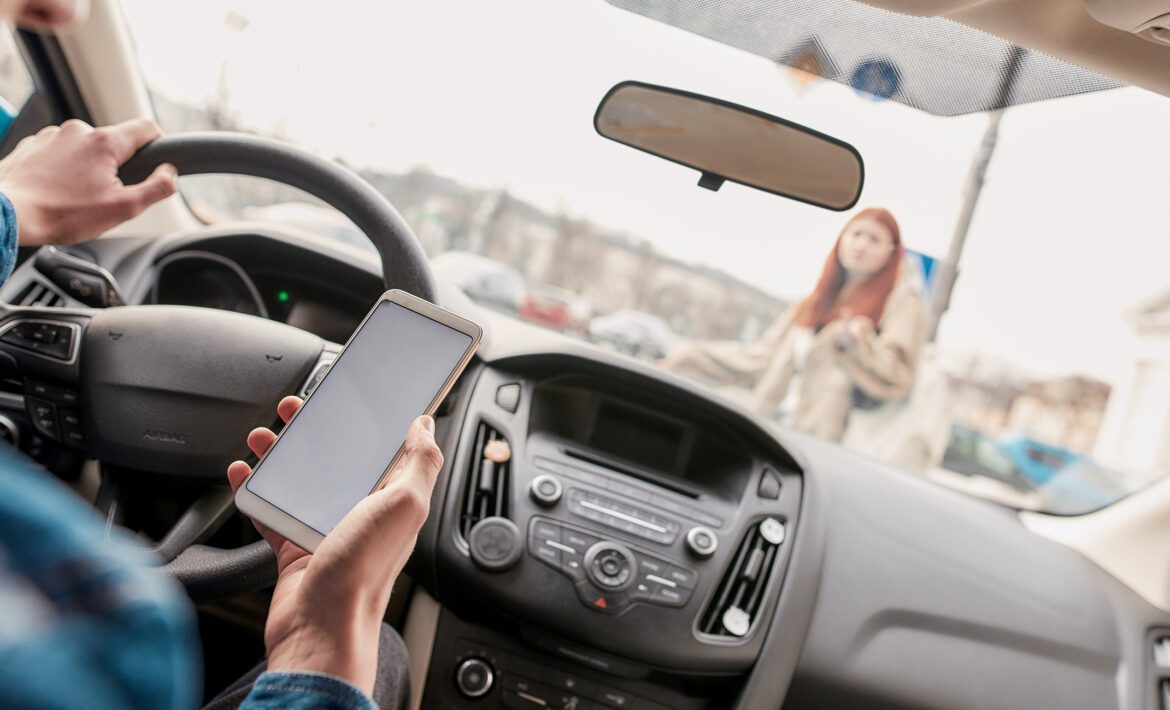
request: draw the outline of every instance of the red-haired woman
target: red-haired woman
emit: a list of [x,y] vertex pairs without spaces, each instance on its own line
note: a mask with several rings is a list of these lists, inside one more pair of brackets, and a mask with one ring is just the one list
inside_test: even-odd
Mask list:
[[783,402],[792,427],[831,440],[840,440],[858,393],[871,400],[886,401],[907,398],[913,386],[926,332],[927,312],[917,280],[902,275],[905,253],[898,224],[889,210],[868,207],[854,215],[844,228],[827,260],[814,290],[780,318],[758,341],[746,347],[736,343],[695,343],[661,363],[668,370],[723,382],[754,386],[752,406],[762,416],[772,419]]

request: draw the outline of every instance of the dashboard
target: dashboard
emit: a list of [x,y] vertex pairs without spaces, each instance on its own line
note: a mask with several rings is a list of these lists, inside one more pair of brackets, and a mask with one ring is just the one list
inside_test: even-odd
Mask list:
[[[419,587],[404,624],[424,708],[681,708],[1020,708],[1159,708],[1157,670],[1151,668],[1151,634],[1170,627],[1170,619],[1078,554],[1027,531],[1013,513],[759,421],[724,399],[629,359],[477,307],[457,291],[441,284],[441,304],[486,326],[484,345],[437,415],[437,435],[447,457],[408,571]],[[128,303],[179,305],[229,310],[291,325],[342,344],[383,290],[378,259],[339,245],[262,225],[218,225],[158,239],[108,238],[70,249],[72,254],[100,265],[116,278]],[[78,305],[46,282],[29,259],[0,291],[9,304],[36,296],[38,306]],[[0,392],[0,418],[28,428],[23,382],[6,382]],[[52,443],[21,434],[20,446],[51,469],[60,463]]]

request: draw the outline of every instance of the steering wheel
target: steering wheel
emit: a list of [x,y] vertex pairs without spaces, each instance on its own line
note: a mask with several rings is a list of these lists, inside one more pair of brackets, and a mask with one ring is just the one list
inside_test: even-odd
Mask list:
[[[243,436],[254,427],[273,424],[275,403],[284,395],[301,391],[310,378],[340,347],[294,327],[256,317],[205,308],[135,305],[107,309],[5,308],[0,312],[0,360],[34,382],[48,380],[62,385],[30,390],[29,408],[38,432],[72,446],[105,463],[157,476],[203,477],[216,484],[184,513],[154,548],[196,602],[262,588],[275,581],[275,557],[263,540],[230,551],[200,545],[234,510],[231,493],[223,484],[227,464],[248,454]],[[194,133],[161,138],[143,148],[123,166],[119,175],[127,185],[143,181],[160,163],[174,164],[180,175],[233,174],[266,178],[301,189],[341,211],[370,239],[381,256],[385,284],[433,301],[437,292],[425,255],[410,228],[389,201],[353,172],[292,146],[269,139],[232,133]]]

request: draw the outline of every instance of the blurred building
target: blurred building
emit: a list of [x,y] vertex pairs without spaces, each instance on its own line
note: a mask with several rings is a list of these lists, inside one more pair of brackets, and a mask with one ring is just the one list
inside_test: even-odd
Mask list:
[[1008,434],[1023,435],[1045,443],[1088,454],[1095,449],[1112,388],[1102,381],[1082,376],[1036,379],[1004,363],[988,358],[970,356],[945,364],[953,403],[952,411],[955,421],[993,436]]
[[1104,461],[1124,470],[1147,476],[1160,475],[1170,469],[1170,288],[1138,304],[1123,316],[1135,336],[1130,377],[1120,380],[1106,413],[1096,454]]

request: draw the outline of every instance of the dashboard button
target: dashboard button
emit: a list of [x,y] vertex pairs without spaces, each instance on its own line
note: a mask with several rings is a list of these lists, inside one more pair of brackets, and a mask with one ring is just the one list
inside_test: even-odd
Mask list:
[[609,707],[622,709],[631,708],[634,698],[632,694],[607,686],[601,686],[598,690],[595,696],[595,700],[605,706]]
[[538,504],[545,507],[550,507],[555,506],[560,499],[563,491],[562,485],[558,479],[551,475],[546,474],[542,474],[533,479],[530,485],[529,490],[530,497]]
[[759,481],[757,495],[761,498],[774,500],[779,498],[781,487],[780,475],[770,468],[765,468]]
[[520,399],[521,390],[519,384],[512,383],[499,386],[497,390],[495,401],[498,406],[507,411],[513,413],[517,411]]
[[478,522],[469,533],[468,543],[472,560],[481,568],[488,571],[497,572],[509,569],[519,560],[523,552],[523,539],[516,525],[506,518],[498,517],[489,517]]
[[563,530],[562,537],[562,541],[567,544],[581,550],[586,550],[601,539],[601,538],[566,527]]
[[651,601],[668,606],[684,606],[689,596],[689,592],[680,588],[660,584],[652,595]]
[[686,537],[686,541],[689,549],[696,555],[700,557],[710,557],[716,550],[718,546],[718,540],[714,533],[709,529],[701,526],[697,526],[690,529]]
[[592,697],[596,691],[597,683],[551,668],[546,668],[544,672],[544,681],[553,687],[586,697]]
[[561,569],[561,551],[549,546],[544,542],[540,541],[535,544],[531,549],[532,554],[538,559],[555,568]]
[[670,565],[666,571],[665,577],[676,583],[681,587],[687,589],[692,589],[696,586],[698,574],[695,570],[675,565]]
[[562,527],[557,523],[546,520],[537,519],[533,521],[531,528],[531,536],[541,541],[550,540],[560,542],[562,535]]
[[461,694],[468,698],[477,698],[486,694],[491,690],[494,680],[493,670],[488,662],[478,658],[470,658],[461,663],[456,672],[456,685]]
[[581,602],[590,608],[603,613],[612,614],[620,613],[630,606],[629,596],[621,592],[605,591],[599,589],[588,581],[583,581],[576,584],[576,588]]
[[619,495],[639,501],[648,502],[651,496],[648,492],[643,491],[618,480],[610,479],[607,483],[607,488],[611,491]]

